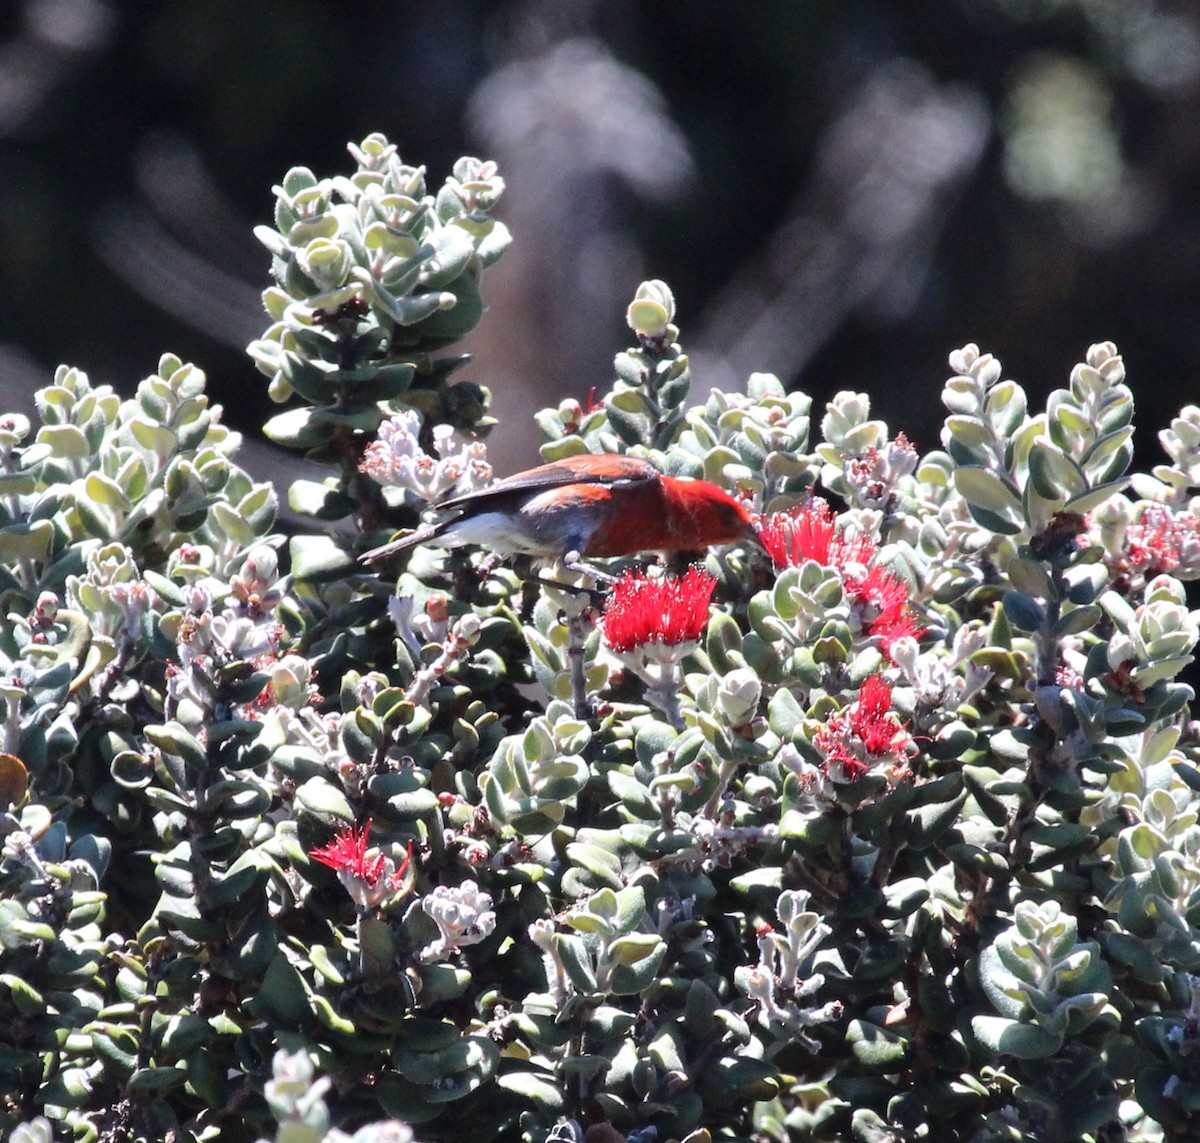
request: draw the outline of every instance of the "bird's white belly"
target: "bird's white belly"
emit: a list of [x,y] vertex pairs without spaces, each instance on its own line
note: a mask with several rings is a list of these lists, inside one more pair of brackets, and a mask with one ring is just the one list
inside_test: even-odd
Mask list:
[[484,549],[504,554],[548,555],[546,544],[516,526],[512,515],[493,512],[469,516],[453,524],[432,541],[445,546],[475,545]]

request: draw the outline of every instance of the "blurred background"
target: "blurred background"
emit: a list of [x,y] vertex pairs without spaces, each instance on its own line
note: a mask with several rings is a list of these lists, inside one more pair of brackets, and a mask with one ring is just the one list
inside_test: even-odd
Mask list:
[[[267,325],[259,299],[269,264],[250,227],[271,218],[271,187],[294,164],[327,176],[350,169],[345,143],[381,130],[439,186],[460,153],[497,159],[509,187],[498,211],[516,242],[484,282],[490,310],[468,344],[477,359],[462,375],[490,386],[501,422],[489,444],[501,473],[536,460],[532,410],[609,383],[613,354],[629,342],[623,309],[642,277],[662,277],[673,287],[697,396],[769,369],[823,403],[841,388],[869,391],[876,412],[924,450],[936,446],[947,353],[975,340],[1040,401],[1098,339],[1118,342],[1138,401],[1140,463],[1158,462],[1155,434],[1183,403],[1200,400],[1200,13],[1196,0],[761,0],[750,6],[712,0],[673,4],[604,0],[356,0],[1,0],[0,18],[0,404],[20,409],[63,361],[128,394],[167,349],[203,366],[230,422],[254,439],[268,408],[264,382],[242,350]],[[250,466],[282,476],[261,442]]]

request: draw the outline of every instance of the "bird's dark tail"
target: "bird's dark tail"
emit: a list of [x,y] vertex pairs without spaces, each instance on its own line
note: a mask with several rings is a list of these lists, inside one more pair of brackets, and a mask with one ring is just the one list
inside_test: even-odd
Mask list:
[[421,528],[411,531],[400,537],[366,552],[359,557],[362,562],[370,563],[395,553],[412,547],[436,537],[443,530],[440,524]]

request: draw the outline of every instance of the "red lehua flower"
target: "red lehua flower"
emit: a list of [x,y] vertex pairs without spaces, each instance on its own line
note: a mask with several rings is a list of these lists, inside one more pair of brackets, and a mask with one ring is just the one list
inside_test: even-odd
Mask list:
[[[878,553],[875,541],[867,535],[856,535],[851,538],[837,528],[837,516],[821,498],[811,498],[806,504],[789,512],[775,513],[758,521],[759,539],[778,567],[796,566],[808,560],[843,571],[868,566]],[[907,588],[903,581],[884,568],[877,567],[845,577],[846,596],[861,610],[861,628],[867,636],[875,639],[886,657],[894,641],[905,636],[918,637],[926,629],[919,625],[909,606]]]
[[672,646],[699,641],[707,624],[709,607],[716,579],[701,569],[692,566],[682,577],[649,578],[640,570],[626,571],[615,583],[605,611],[602,626],[604,642],[616,652],[629,652],[649,644]]
[[881,650],[888,657],[891,645],[899,638],[907,636],[918,637],[926,629],[919,625],[908,604],[908,589],[902,580],[885,569],[877,567],[869,570],[865,576],[846,580],[846,593],[862,612],[862,628],[867,636],[876,639]]
[[842,568],[849,564],[868,564],[876,552],[876,544],[869,536],[860,535],[850,539],[837,530],[837,514],[832,512],[827,502],[820,498],[810,498],[805,504],[786,512],[774,513],[761,519],[756,527],[760,541],[779,568],[799,565],[810,559],[824,566]]
[[353,825],[338,833],[328,845],[310,850],[309,856],[341,873],[346,873],[373,888],[391,863],[380,853],[373,858],[367,859],[368,839],[371,823],[369,819],[360,830]]
[[[862,742],[868,753],[877,756],[895,756],[897,745],[907,745],[908,735],[891,717],[891,685],[880,675],[871,675],[861,685],[858,701],[850,719],[850,729]],[[903,741],[898,743],[898,735]]]
[[919,623],[916,617],[906,604],[901,610],[883,615],[869,625],[868,634],[877,641],[879,648],[889,662],[893,661],[891,657],[891,648],[898,639],[906,637],[919,638],[927,629]]
[[867,763],[857,755],[852,742],[848,715],[840,712],[830,716],[826,723],[813,737],[813,746],[824,755],[823,772],[828,775],[832,769],[834,777],[840,777],[847,781],[855,781],[870,772]]
[[857,702],[848,709],[834,714],[814,736],[812,745],[825,756],[824,770],[828,774],[831,767],[840,766],[841,773],[832,775],[846,781],[853,781],[870,773],[877,763],[890,762],[890,769],[905,761],[912,740],[905,727],[898,722],[891,707],[892,686],[880,675],[872,675],[862,683]]
[[870,568],[865,575],[846,579],[846,590],[853,600],[867,608],[871,614],[864,616],[867,622],[873,622],[885,615],[892,615],[907,605],[907,588],[903,581],[883,567]]

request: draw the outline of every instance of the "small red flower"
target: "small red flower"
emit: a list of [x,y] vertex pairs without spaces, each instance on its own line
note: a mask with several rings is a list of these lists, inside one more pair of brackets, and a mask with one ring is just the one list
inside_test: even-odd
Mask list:
[[351,826],[337,834],[328,845],[310,850],[309,856],[341,873],[347,873],[373,888],[384,873],[389,862],[381,853],[369,859],[366,854],[371,823],[369,819],[361,829]]
[[868,570],[865,575],[847,578],[846,590],[855,601],[870,609],[869,622],[884,615],[891,614],[907,605],[907,589],[903,581],[882,567],[875,567]]
[[309,856],[336,870],[343,886],[360,907],[376,907],[391,899],[406,895],[413,888],[407,879],[413,852],[413,842],[409,842],[406,854],[399,867],[395,867],[391,858],[377,852],[372,856],[368,856],[368,841],[371,825],[370,819],[359,829],[353,825],[338,833],[328,845],[310,850]]
[[847,538],[845,532],[837,529],[837,514],[832,512],[827,502],[820,498],[810,498],[804,505],[787,512],[780,512],[761,518],[757,526],[759,539],[778,568],[797,566],[810,559],[822,565],[841,569],[850,564],[868,564],[877,552],[875,542],[865,534]]
[[699,641],[707,624],[710,602],[717,580],[701,569],[692,566],[682,577],[649,578],[640,569],[627,571],[614,584],[604,615],[602,626],[604,642],[615,651],[627,653],[649,644],[672,646]]
[[866,775],[886,762],[889,775],[895,776],[906,763],[912,739],[891,708],[892,687],[881,675],[872,675],[863,682],[857,702],[847,709],[833,714],[813,738],[813,746],[825,756],[824,773],[836,780],[853,781]]
[[865,680],[860,689],[859,698],[850,720],[851,730],[862,742],[868,753],[876,756],[893,755],[898,745],[897,735],[902,734],[906,746],[908,736],[891,717],[891,686],[881,675],[872,675]]
[[874,639],[882,652],[890,659],[890,648],[897,639],[907,636],[917,637],[926,630],[918,624],[909,606],[907,587],[901,579],[883,568],[875,567],[862,576],[847,579],[845,586],[847,595],[860,610],[862,629],[867,636]]
[[858,610],[861,629],[888,657],[891,645],[903,636],[917,637],[924,632],[909,606],[906,584],[883,567],[870,567],[878,552],[876,542],[868,535],[849,536],[837,527],[838,516],[822,498],[811,498],[806,504],[789,512],[775,513],[760,520],[757,527],[760,540],[779,568],[796,566],[809,559],[844,573],[846,594]]
[[906,605],[902,610],[882,616],[870,625],[869,632],[888,661],[892,663],[891,648],[898,639],[906,637],[919,638],[927,629],[918,623],[913,613]]

